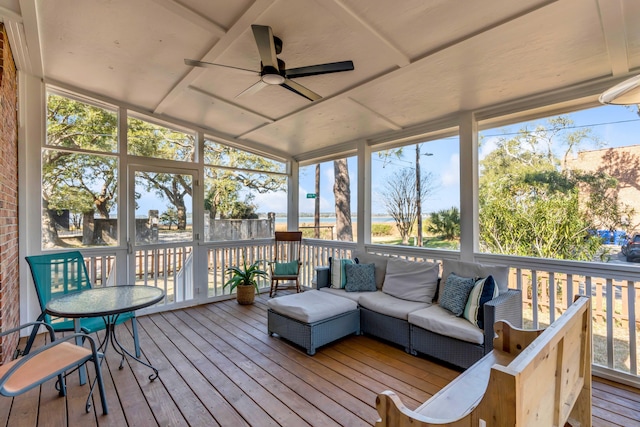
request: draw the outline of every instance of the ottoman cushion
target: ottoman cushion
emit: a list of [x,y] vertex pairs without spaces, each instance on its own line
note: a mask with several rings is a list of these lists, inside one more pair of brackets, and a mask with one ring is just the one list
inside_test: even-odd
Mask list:
[[349,299],[333,295],[328,293],[315,290],[289,295],[271,299],[267,303],[269,308],[280,314],[300,321],[306,323],[312,323],[322,320],[357,309],[357,303]]

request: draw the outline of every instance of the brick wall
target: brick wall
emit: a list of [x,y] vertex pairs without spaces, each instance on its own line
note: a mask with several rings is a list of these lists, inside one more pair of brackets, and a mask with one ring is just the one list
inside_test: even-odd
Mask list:
[[[17,109],[17,73],[4,25],[0,22],[0,118],[2,126],[0,128],[0,329],[4,330],[19,325],[19,260],[18,237],[18,132]],[[7,340],[3,340],[0,344],[0,361],[4,361],[11,357],[17,344],[17,336]]]
[[624,147],[610,148],[588,151],[578,153],[577,157],[569,160],[567,165],[571,169],[578,169],[591,172],[603,172],[617,179],[618,183],[617,187],[614,191],[618,194],[619,201],[634,208],[635,210],[635,215],[629,219],[629,228],[628,232],[636,231],[640,231],[640,145],[633,145]]

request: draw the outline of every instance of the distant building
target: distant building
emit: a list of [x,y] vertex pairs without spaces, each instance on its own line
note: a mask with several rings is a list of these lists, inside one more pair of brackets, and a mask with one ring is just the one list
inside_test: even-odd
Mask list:
[[576,157],[567,160],[567,169],[594,172],[601,172],[618,179],[618,187],[614,191],[619,201],[635,209],[634,215],[628,219],[627,232],[640,231],[640,145],[628,146],[579,152]]

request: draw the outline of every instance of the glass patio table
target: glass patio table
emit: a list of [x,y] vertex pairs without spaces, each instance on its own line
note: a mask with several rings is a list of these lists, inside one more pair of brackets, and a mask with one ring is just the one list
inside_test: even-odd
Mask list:
[[[80,318],[93,317],[102,317],[105,323],[105,335],[99,349],[104,355],[111,341],[114,350],[121,356],[120,369],[124,367],[125,355],[152,369],[154,373],[148,377],[152,381],[158,377],[158,370],[150,364],[137,357],[127,350],[118,340],[115,331],[116,322],[120,314],[133,311],[156,304],[164,298],[164,291],[157,287],[142,285],[124,285],[122,286],[113,286],[89,289],[65,295],[59,298],[53,299],[46,305],[46,312],[51,315],[66,318],[73,318],[76,332],[80,332]],[[81,383],[83,383],[83,375],[81,371]]]

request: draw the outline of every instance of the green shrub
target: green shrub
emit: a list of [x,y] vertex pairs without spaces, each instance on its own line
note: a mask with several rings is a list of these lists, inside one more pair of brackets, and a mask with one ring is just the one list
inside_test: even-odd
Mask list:
[[393,229],[393,225],[389,224],[388,224],[375,223],[371,225],[371,231],[373,236],[388,236],[392,235]]

